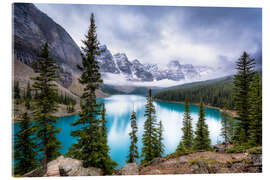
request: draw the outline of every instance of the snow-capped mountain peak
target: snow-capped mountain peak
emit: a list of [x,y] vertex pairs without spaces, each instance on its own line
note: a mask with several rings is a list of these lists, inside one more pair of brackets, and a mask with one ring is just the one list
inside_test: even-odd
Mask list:
[[104,78],[114,77],[114,79],[118,79],[122,81],[125,79],[127,83],[138,82],[143,82],[147,83],[154,82],[163,81],[165,80],[175,82],[179,82],[197,80],[201,78],[204,74],[208,74],[212,72],[212,69],[205,66],[198,67],[191,64],[180,64],[179,60],[175,60],[169,61],[167,65],[160,67],[156,64],[143,64],[137,59],[130,61],[125,53],[117,53],[112,55],[105,45],[100,46],[101,54],[97,57],[99,64],[100,68],[100,72],[101,72]]

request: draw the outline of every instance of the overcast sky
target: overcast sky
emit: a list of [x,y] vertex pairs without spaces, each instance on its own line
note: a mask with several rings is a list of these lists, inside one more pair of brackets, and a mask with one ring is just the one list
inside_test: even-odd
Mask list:
[[81,41],[88,29],[90,13],[94,12],[96,19],[98,38],[101,44],[106,44],[108,48],[113,54],[119,52],[126,53],[130,61],[138,58],[141,62],[148,63],[166,64],[170,60],[179,60],[181,64],[206,65],[216,67],[225,67],[232,68],[230,65],[239,57],[244,50],[252,55],[257,54],[261,54],[262,32],[262,14],[261,9],[255,8],[235,8],[179,7],[138,6],[84,5],[48,4],[35,4],[38,8],[44,12],[67,31],[79,46],[82,45]]

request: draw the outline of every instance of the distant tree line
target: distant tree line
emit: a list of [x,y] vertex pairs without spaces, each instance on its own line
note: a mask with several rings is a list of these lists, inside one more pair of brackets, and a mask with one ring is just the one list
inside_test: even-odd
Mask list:
[[[32,100],[35,99],[37,96],[37,91],[32,88],[30,82],[27,83],[27,87],[22,89],[21,88],[19,84],[19,81],[15,81],[14,84],[13,93],[13,97],[15,101],[15,104],[19,105],[17,104],[25,103],[25,105],[29,110],[31,109],[31,105],[34,101]],[[61,104],[66,105],[68,114],[69,113],[74,112],[74,107],[76,104],[77,103],[75,98],[69,95],[66,94],[68,93],[63,93],[61,90],[59,94],[59,92],[56,92],[56,100],[58,104]]]
[[75,98],[66,94],[65,92],[63,96],[63,94],[62,90],[59,95],[59,93],[57,93],[57,103],[66,105],[67,112],[70,113],[71,113],[75,111],[74,107],[76,104],[77,103]]
[[231,77],[226,78],[218,81],[197,83],[191,84],[189,86],[185,86],[166,90],[158,92],[153,96],[157,99],[169,101],[173,101],[184,102],[187,97],[189,101],[191,103],[198,103],[202,100],[205,104],[222,108],[224,107],[224,102],[226,101],[229,109],[233,109],[234,108],[233,103],[233,95],[232,97],[233,89],[233,81]]

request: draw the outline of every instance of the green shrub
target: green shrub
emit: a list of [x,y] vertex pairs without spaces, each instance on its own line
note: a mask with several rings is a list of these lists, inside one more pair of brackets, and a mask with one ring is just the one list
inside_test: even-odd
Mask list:
[[248,149],[248,153],[251,154],[262,154],[262,148],[260,145],[259,147],[255,147]]
[[226,151],[226,153],[241,153],[245,152],[248,148],[246,146],[240,145],[239,146],[231,147],[233,148],[228,148]]

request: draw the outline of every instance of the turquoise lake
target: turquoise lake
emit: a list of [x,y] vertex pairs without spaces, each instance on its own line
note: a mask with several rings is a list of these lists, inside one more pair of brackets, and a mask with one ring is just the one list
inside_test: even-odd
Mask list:
[[[143,132],[143,127],[145,119],[144,114],[146,99],[144,96],[134,95],[114,95],[109,97],[100,99],[97,101],[105,103],[108,134],[108,144],[110,148],[110,155],[112,159],[118,163],[118,168],[122,167],[125,163],[128,154],[129,142],[130,141],[128,133],[130,132],[130,116],[133,109],[136,111],[138,131],[137,135],[139,139],[138,145],[140,154],[142,145],[141,140]],[[182,135],[182,122],[184,110],[184,106],[183,104],[155,101],[154,103],[156,110],[157,121],[161,120],[164,127],[163,135],[164,135],[165,155],[174,152],[179,142]],[[67,152],[69,147],[74,143],[76,143],[76,138],[70,136],[70,132],[78,128],[71,126],[71,123],[75,121],[78,117],[77,115],[71,115],[73,116],[62,117],[58,119],[56,126],[62,129],[60,133],[56,137],[61,141],[63,148],[59,150],[63,154]],[[219,110],[210,108],[205,108],[206,116],[206,121],[208,125],[210,133],[211,143],[214,144],[223,139],[220,137],[221,125],[221,118]],[[197,119],[198,121],[198,111],[199,107],[194,105],[190,106],[191,115],[193,119],[193,129],[195,130]],[[18,125],[17,122],[14,126],[14,133],[18,132]]]

